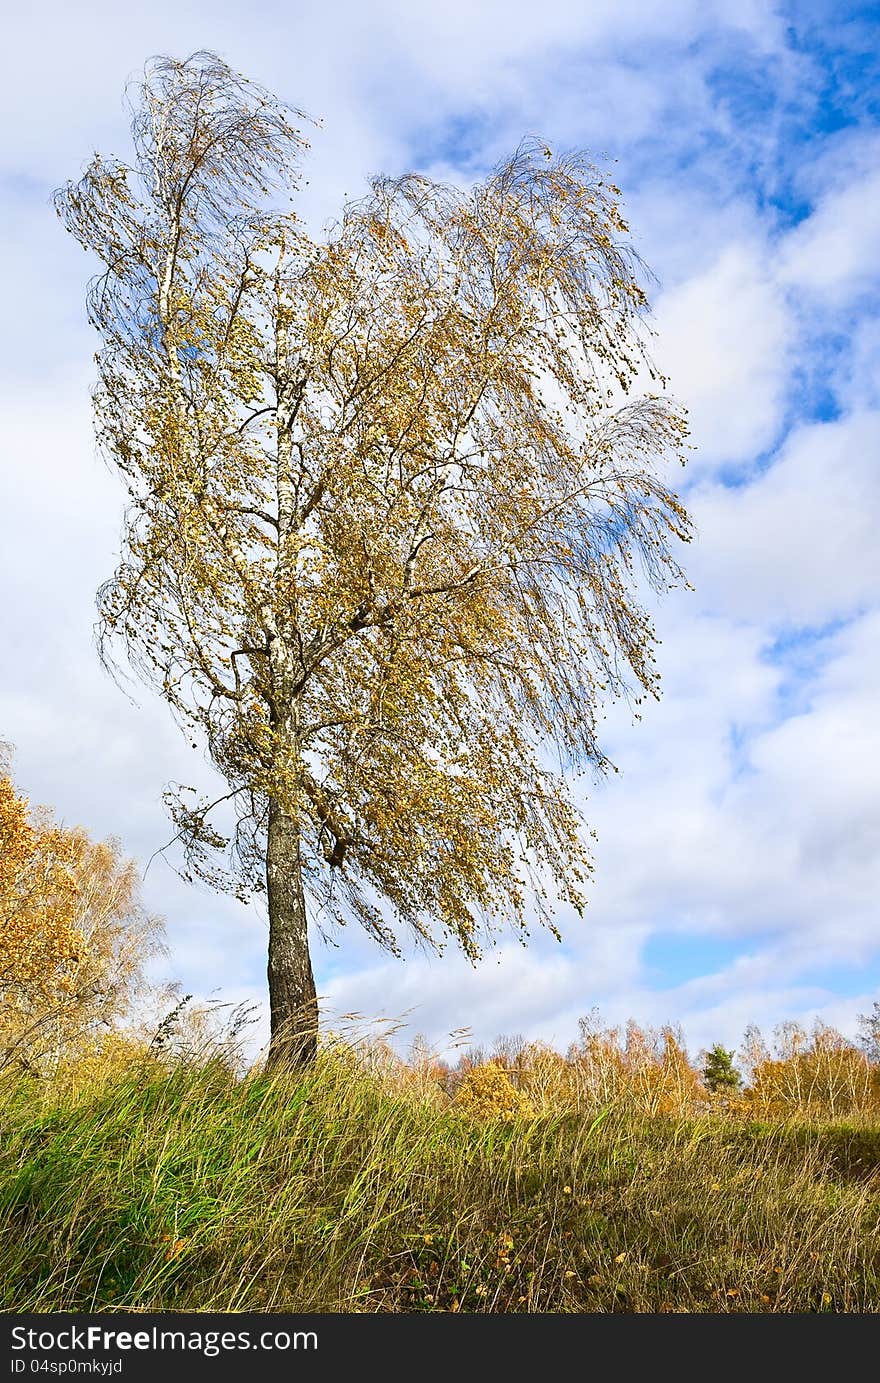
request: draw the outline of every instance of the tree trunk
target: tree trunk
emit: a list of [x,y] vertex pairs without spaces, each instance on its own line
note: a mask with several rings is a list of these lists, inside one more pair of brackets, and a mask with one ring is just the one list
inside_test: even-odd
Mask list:
[[304,891],[302,881],[299,837],[297,823],[270,799],[266,865],[269,920],[268,982],[269,986],[271,1033],[268,1061],[273,1066],[305,1067],[315,1060],[317,1047],[318,1006],[309,950]]

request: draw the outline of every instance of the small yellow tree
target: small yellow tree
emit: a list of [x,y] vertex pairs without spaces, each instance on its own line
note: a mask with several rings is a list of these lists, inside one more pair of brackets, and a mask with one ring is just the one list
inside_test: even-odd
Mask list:
[[62,992],[70,986],[78,955],[78,936],[75,923],[77,846],[73,837],[43,817],[32,818],[27,801],[16,793],[12,780],[0,764],[0,982],[5,1006],[17,1006]]
[[139,880],[134,863],[123,858],[117,841],[94,843],[83,830],[58,826],[46,811],[31,812],[26,799],[18,794],[8,772],[0,772],[0,1019],[0,1046],[7,1060],[16,1059],[41,1072],[49,1071],[64,1055],[88,1042],[127,1013],[141,986],[144,962],[159,946],[161,924],[143,910],[138,895]]
[[[103,338],[95,400],[98,437],[129,491],[121,566],[100,595],[106,649],[117,639],[195,738],[203,735],[236,816],[231,887],[267,889],[272,1057],[306,1062],[315,1055],[317,1012],[307,929],[306,896],[320,904],[325,921],[356,919],[384,946],[396,950],[401,927],[438,946],[450,935],[473,958],[492,925],[551,919],[546,883],[579,910],[590,865],[564,776],[549,767],[548,746],[568,765],[607,766],[596,737],[603,696],[657,688],[651,624],[637,597],[636,568],[659,588],[681,577],[672,550],[689,532],[685,509],[656,473],[660,459],[681,453],[684,421],[663,396],[623,397],[645,359],[640,322],[647,303],[614,186],[579,153],[560,157],[529,141],[467,193],[417,175],[378,180],[320,244],[310,239],[292,213],[267,210],[269,191],[293,187],[304,142],[287,107],[204,52],[185,61],[152,60],[133,106],[134,165],[95,158],[83,178],[57,196],[65,225],[105,266],[89,294],[89,316]],[[193,868],[215,883],[225,880],[208,851],[227,844],[206,804],[185,790],[170,802]]]

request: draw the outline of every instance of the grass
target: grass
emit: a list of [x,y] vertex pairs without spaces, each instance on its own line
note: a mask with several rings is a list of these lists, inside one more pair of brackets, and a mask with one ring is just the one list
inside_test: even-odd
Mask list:
[[338,1052],[330,1052],[301,1080],[256,1074],[239,1081],[219,1062],[136,1069],[110,1083],[45,1105],[24,1080],[3,1090],[0,1174],[0,1308],[6,1311],[172,1310],[338,1312],[727,1312],[874,1312],[880,1302],[880,1130],[832,1125],[772,1125],[721,1118],[649,1119],[609,1108],[592,1117],[565,1115],[508,1122],[475,1120],[451,1106],[392,1089]]

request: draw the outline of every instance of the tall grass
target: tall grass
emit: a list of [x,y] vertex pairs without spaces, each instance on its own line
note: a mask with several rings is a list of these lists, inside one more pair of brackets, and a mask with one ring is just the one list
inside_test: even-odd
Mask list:
[[7,1311],[132,1309],[337,1312],[874,1311],[880,1303],[880,1130],[839,1124],[763,1123],[708,1113],[698,1117],[645,1116],[610,1103],[594,1115],[544,1112],[535,1117],[481,1118],[427,1090],[394,1083],[337,1046],[302,1078],[254,1072],[240,1079],[221,1061],[138,1064],[82,1092],[61,1091],[47,1101],[23,1075],[3,1087],[0,1174],[0,1306]]

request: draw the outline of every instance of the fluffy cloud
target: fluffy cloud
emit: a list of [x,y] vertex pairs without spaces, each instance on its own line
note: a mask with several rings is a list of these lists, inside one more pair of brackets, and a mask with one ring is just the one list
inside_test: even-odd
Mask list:
[[718,484],[699,489],[691,498],[700,539],[693,566],[693,578],[703,598],[735,617],[803,625],[820,625],[836,617],[847,616],[880,597],[880,559],[875,539],[873,514],[880,499],[877,453],[880,446],[880,412],[859,412],[834,421],[803,426],[791,433],[775,462],[748,484],[732,489]]
[[880,173],[877,166],[880,141],[875,133],[853,137],[851,133],[833,142],[805,182],[814,202],[811,212],[787,237],[781,256],[781,277],[801,292],[827,306],[838,306],[875,283],[880,275]]
[[781,402],[788,379],[792,326],[782,290],[766,264],[766,248],[757,243],[737,242],[724,246],[714,263],[660,296],[656,315],[658,360],[673,382],[676,394],[687,400],[698,464],[741,461],[763,451],[774,439],[780,423]]

